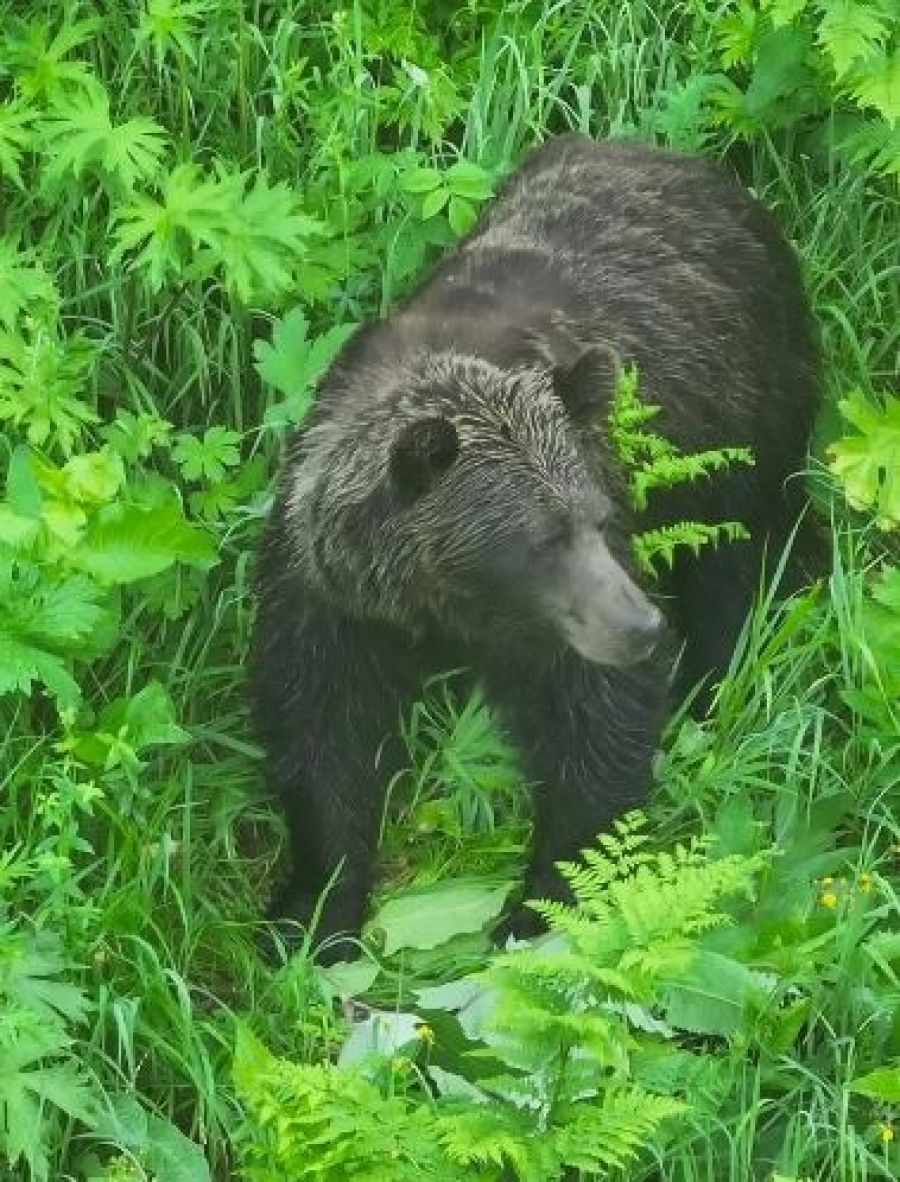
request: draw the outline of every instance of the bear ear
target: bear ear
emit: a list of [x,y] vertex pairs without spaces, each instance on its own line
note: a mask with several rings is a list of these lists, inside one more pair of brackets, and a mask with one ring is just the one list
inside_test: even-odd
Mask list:
[[620,362],[617,352],[608,345],[587,345],[577,339],[569,328],[559,323],[554,323],[549,332],[538,344],[539,351],[550,367],[554,389],[575,422],[584,425],[590,423],[601,409],[608,405],[614,393]]
[[442,417],[426,417],[415,420],[404,427],[393,443],[389,459],[389,473],[393,486],[405,502],[410,503],[426,493],[443,473],[450,468],[459,453],[459,441],[456,429],[450,421]]

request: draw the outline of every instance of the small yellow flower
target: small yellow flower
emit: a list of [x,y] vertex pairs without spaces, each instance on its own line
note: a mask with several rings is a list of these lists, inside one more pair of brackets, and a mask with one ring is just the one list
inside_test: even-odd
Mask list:
[[890,1124],[882,1122],[878,1125],[879,1133],[882,1142],[886,1144],[892,1142],[895,1138],[895,1133],[894,1129]]
[[838,896],[832,891],[825,891],[820,897],[820,902],[822,906],[830,909],[834,909],[838,902]]
[[392,1059],[391,1066],[393,1071],[397,1074],[404,1074],[410,1070],[412,1063],[408,1057],[404,1056],[397,1056]]
[[872,877],[867,873],[861,873],[858,878],[857,882],[857,886],[860,893],[867,894],[871,893],[872,887]]
[[826,876],[819,879],[820,886],[826,887],[831,886],[834,882],[834,878],[830,876]]
[[420,1041],[429,1046],[433,1046],[436,1038],[434,1031],[428,1024],[423,1022],[416,1025],[415,1030],[417,1036]]

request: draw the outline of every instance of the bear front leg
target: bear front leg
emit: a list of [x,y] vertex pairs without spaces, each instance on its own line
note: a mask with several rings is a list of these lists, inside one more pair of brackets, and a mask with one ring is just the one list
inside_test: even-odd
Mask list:
[[[576,858],[580,850],[593,845],[597,834],[610,828],[614,817],[644,804],[651,779],[651,768],[666,716],[670,670],[669,663],[656,657],[624,671],[588,663],[573,653],[567,653],[542,675],[526,672],[495,689],[495,697],[521,753],[526,774],[534,783],[534,838],[531,862],[524,884],[523,899],[547,897],[566,901],[570,898],[555,863]],[[543,926],[537,914],[524,906],[508,920],[507,929],[520,937],[535,934]]]
[[[258,730],[266,751],[269,787],[283,806],[290,836],[290,874],[272,909],[272,919],[294,919],[308,926],[322,906],[314,932],[318,942],[341,934],[358,935],[364,919],[386,787],[392,775],[391,738],[397,733],[407,682],[397,662],[405,647],[394,637],[320,609],[292,619],[281,604],[263,601],[257,626],[253,666],[252,693]],[[332,946],[325,957],[338,954]]]

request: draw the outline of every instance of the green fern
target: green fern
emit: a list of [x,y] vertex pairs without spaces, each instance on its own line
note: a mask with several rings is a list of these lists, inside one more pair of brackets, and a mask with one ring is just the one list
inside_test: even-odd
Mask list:
[[[573,1174],[601,1178],[628,1166],[663,1136],[665,1123],[687,1113],[698,1059],[663,1042],[655,1031],[675,1032],[665,1021],[668,989],[690,987],[692,966],[704,962],[706,933],[729,922],[725,900],[750,893],[765,856],[712,858],[700,840],[661,853],[651,850],[641,814],[624,816],[580,861],[559,867],[574,892],[574,904],[534,903],[559,938],[543,946],[521,947],[497,957],[466,993],[470,1015],[465,1034],[476,1043],[476,1053],[453,1063],[468,1079],[421,1064],[438,1094],[422,1091],[404,1053],[417,1054],[409,1045],[363,1059],[347,1056],[347,1066],[297,1066],[275,1058],[245,1030],[238,1038],[234,1079],[248,1115],[244,1136],[244,1173],[253,1182],[303,1176],[335,1182],[402,1182],[406,1179],[554,1182]],[[419,1016],[405,1015],[411,1029]]]
[[[646,511],[651,492],[702,479],[737,463],[752,465],[755,458],[750,450],[742,447],[726,447],[685,454],[663,436],[649,430],[645,427],[660,411],[660,407],[640,400],[637,368],[631,365],[620,370],[608,420],[609,436],[616,454],[626,473],[631,504],[637,512]],[[659,561],[671,569],[678,548],[686,547],[696,554],[704,546],[749,538],[749,533],[741,523],[730,521],[712,524],[685,521],[639,533],[633,539],[634,552],[641,568],[651,575],[657,574]]]
[[639,566],[651,575],[657,572],[657,563],[661,562],[670,569],[674,566],[675,554],[679,548],[689,548],[695,555],[704,546],[749,539],[750,533],[740,522],[724,522],[712,524],[685,521],[640,533],[634,538],[633,545]]

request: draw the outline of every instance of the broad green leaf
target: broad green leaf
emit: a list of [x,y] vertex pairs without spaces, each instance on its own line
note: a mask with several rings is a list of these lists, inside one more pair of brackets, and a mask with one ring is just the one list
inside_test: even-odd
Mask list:
[[769,980],[738,961],[702,947],[695,954],[688,972],[677,982],[670,984],[664,991],[666,999],[665,1020],[676,1028],[693,1033],[730,1037],[741,1028],[750,1004],[766,999]]
[[466,234],[474,226],[477,216],[477,212],[471,202],[453,194],[449,200],[448,215],[450,224],[454,232],[460,236]]
[[164,503],[150,507],[133,504],[116,506],[101,510],[89,525],[73,557],[73,564],[105,584],[126,584],[158,574],[178,562],[207,568],[216,562],[215,542],[207,532],[187,521],[177,501],[173,498]]
[[237,1025],[232,1075],[237,1090],[242,1093],[252,1094],[256,1089],[259,1080],[270,1072],[279,1063],[276,1058],[244,1022],[240,1021]]
[[13,510],[9,504],[0,503],[0,542],[14,550],[27,550],[36,540],[40,533],[41,523],[39,519],[22,515]]
[[438,170],[431,168],[418,168],[401,177],[400,186],[403,191],[412,194],[422,194],[431,192],[439,187],[442,183],[442,175]]
[[755,51],[753,76],[744,96],[744,107],[749,115],[758,119],[764,118],[768,109],[774,104],[791,96],[811,77],[807,61],[810,49],[811,39],[806,30],[791,25],[765,34],[760,39]]
[[500,913],[512,885],[491,886],[477,880],[457,879],[426,888],[408,891],[384,903],[372,920],[372,926],[384,932],[384,954],[390,955],[402,948],[433,949],[457,935],[480,931]]
[[375,962],[361,957],[354,961],[341,961],[324,968],[317,969],[318,974],[335,996],[344,999],[355,997],[365,993],[373,986],[380,973],[380,966]]
[[487,200],[492,194],[492,184],[489,174],[483,169],[469,161],[460,160],[449,168],[443,178],[445,184],[452,194],[466,199],[473,202],[481,202]]
[[147,1118],[148,1139],[143,1155],[147,1167],[158,1178],[167,1182],[210,1182],[210,1170],[200,1146],[188,1138],[169,1120],[152,1113]]
[[162,1182],[210,1182],[209,1167],[199,1146],[188,1138],[167,1119],[146,1110],[133,1096],[114,1096],[97,1120],[97,1134],[114,1145],[133,1154]]
[[26,518],[39,519],[43,500],[41,490],[32,463],[32,455],[30,449],[24,446],[18,446],[11,456],[7,474],[6,491],[9,508],[16,514]]
[[451,196],[447,189],[442,187],[427,194],[422,204],[421,211],[421,216],[423,220],[427,220],[437,215],[445,206]]
[[900,1104],[900,1066],[882,1068],[856,1078],[847,1085],[849,1090],[869,1097],[887,1104]]
[[371,1013],[362,1022],[356,1023],[342,1046],[337,1062],[342,1068],[374,1056],[390,1057],[396,1054],[405,1046],[417,1040],[417,1030],[422,1026],[422,1020],[417,1014],[389,1011]]

